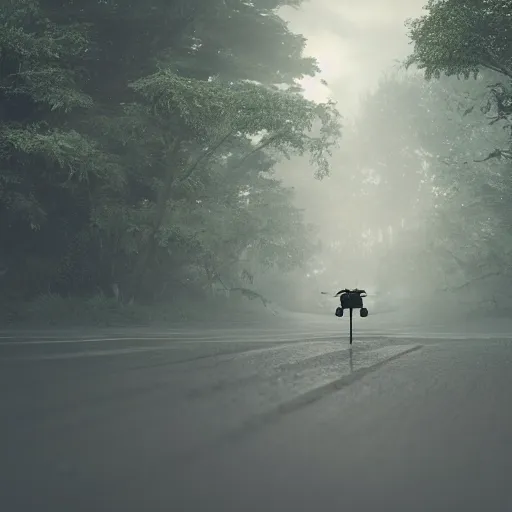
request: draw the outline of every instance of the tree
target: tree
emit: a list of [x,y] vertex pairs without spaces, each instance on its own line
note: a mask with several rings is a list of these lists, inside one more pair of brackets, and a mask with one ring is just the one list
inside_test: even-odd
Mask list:
[[77,85],[81,78],[78,63],[86,53],[88,43],[83,26],[75,24],[57,25],[46,18],[38,3],[30,0],[4,3],[0,16],[2,31],[0,35],[0,97],[1,111],[0,134],[0,226],[1,245],[10,249],[4,257],[9,260],[7,277],[13,280],[12,288],[22,290],[45,290],[49,280],[59,281],[59,260],[66,255],[58,249],[76,244],[82,227],[88,223],[88,212],[91,199],[99,187],[117,188],[122,180],[122,170],[117,166],[115,158],[102,152],[96,141],[74,129],[66,121],[70,111],[82,111],[92,108],[93,100]]
[[[453,290],[470,291],[469,282],[488,287],[486,279],[500,271],[504,279],[510,278],[507,260],[510,253],[509,235],[506,229],[508,214],[503,208],[508,202],[510,187],[506,162],[491,160],[482,163],[473,161],[477,155],[485,153],[489,143],[500,144],[506,141],[507,135],[498,124],[488,124],[484,113],[474,107],[475,98],[481,97],[487,88],[483,77],[468,82],[446,77],[427,82],[417,74],[405,74],[397,76],[388,76],[363,103],[352,134],[345,138],[352,152],[354,187],[360,190],[357,201],[365,205],[361,215],[373,232],[384,231],[389,224],[392,228],[392,243],[374,243],[371,260],[380,262],[377,274],[379,283],[385,288],[402,283],[407,289],[430,293]],[[365,179],[370,173],[372,180]]]
[[438,77],[443,73],[449,75],[462,75],[467,78],[472,74],[477,74],[481,68],[486,68],[512,78],[512,28],[511,24],[512,14],[512,2],[508,0],[429,0],[426,6],[427,14],[417,19],[409,20],[407,24],[410,30],[410,37],[415,49],[407,62],[413,64],[424,70],[427,78]]
[[[0,78],[2,105],[0,137],[0,245],[12,249],[8,265],[9,287],[30,296],[47,290],[68,293],[90,293],[99,288],[108,292],[114,283],[133,295],[141,281],[156,283],[193,275],[204,263],[196,254],[207,254],[218,260],[225,249],[234,259],[250,247],[253,261],[282,263],[282,254],[296,251],[304,240],[300,215],[291,207],[290,193],[270,176],[275,160],[293,154],[309,154],[320,178],[328,172],[328,156],[339,135],[339,116],[333,104],[317,105],[303,99],[296,80],[317,70],[315,61],[303,57],[304,37],[291,33],[275,11],[282,4],[299,5],[298,1],[259,0],[251,3],[235,0],[85,2],[81,0],[24,0],[7,2],[0,15],[3,29],[0,39]],[[243,213],[247,221],[244,244],[220,245],[204,236],[203,226],[192,234],[189,229],[199,219],[206,220],[211,233],[222,233],[221,222],[238,231],[236,216]],[[267,208],[239,208],[240,193],[249,190],[271,202]],[[206,206],[224,212],[215,217],[205,215]]]
[[[157,160],[151,167],[159,173],[154,178],[161,183],[155,205],[155,213],[146,250],[140,262],[136,280],[140,283],[145,269],[149,267],[157,249],[158,237],[165,215],[166,206],[177,187],[194,179],[201,181],[201,176],[216,159],[222,158],[235,147],[239,148],[251,138],[263,134],[259,142],[250,146],[234,165],[238,168],[249,164],[248,159],[257,152],[265,149],[288,155],[293,152],[310,154],[320,177],[328,171],[328,156],[339,135],[336,111],[331,104],[318,105],[304,99],[298,93],[280,90],[246,82],[228,83],[212,80],[204,82],[192,79],[184,79],[168,71],[161,71],[156,74],[133,84],[134,89],[139,92],[147,102],[146,115],[156,117],[151,124],[164,127],[165,136],[161,137],[163,144],[160,155],[156,153]],[[316,119],[322,122],[317,135],[308,133],[313,129]],[[184,142],[178,134],[190,134],[195,143]],[[174,148],[169,154],[168,147]]]
[[[406,64],[414,64],[424,71],[426,78],[439,78],[443,75],[479,78],[466,86],[473,94],[466,94],[463,118],[457,121],[459,130],[451,136],[464,142],[454,149],[446,163],[450,172],[444,173],[453,180],[450,196],[463,195],[464,215],[457,227],[457,239],[464,240],[466,249],[468,243],[476,243],[479,249],[474,255],[459,262],[466,272],[464,289],[483,278],[498,274],[508,280],[509,271],[508,256],[510,252],[508,225],[510,221],[509,203],[512,192],[509,179],[510,165],[507,161],[511,156],[512,73],[512,34],[510,22],[512,18],[512,4],[508,1],[500,0],[448,1],[428,1],[426,15],[408,22],[414,50]],[[467,121],[480,110],[486,117],[479,115],[479,123],[468,125]],[[474,224],[474,219],[479,219],[480,226]],[[461,146],[467,149],[461,153]]]
[[[425,73],[426,78],[439,78],[441,74],[461,76],[467,79],[472,75],[476,77],[483,70],[487,71],[486,75],[494,76],[494,83],[490,82],[484,101],[483,109],[492,116],[491,122],[504,121],[506,129],[512,138],[512,90],[510,82],[512,78],[512,3],[508,0],[430,0],[426,7],[428,14],[416,19],[408,21],[409,35],[415,49],[406,61],[406,67],[414,64]],[[486,158],[512,158],[510,147],[501,148],[497,147],[488,151]]]

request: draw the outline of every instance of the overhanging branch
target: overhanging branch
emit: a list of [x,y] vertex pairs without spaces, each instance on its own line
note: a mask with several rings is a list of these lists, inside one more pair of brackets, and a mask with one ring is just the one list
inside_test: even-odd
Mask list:
[[236,132],[233,130],[231,130],[223,137],[213,146],[206,151],[201,154],[189,167],[182,176],[179,177],[176,181],[182,182],[187,180],[197,169],[202,162],[211,158],[218,149],[227,142],[227,140]]

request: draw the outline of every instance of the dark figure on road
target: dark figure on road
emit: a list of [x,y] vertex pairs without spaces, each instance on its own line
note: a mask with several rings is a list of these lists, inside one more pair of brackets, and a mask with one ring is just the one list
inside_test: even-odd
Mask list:
[[340,297],[340,301],[341,307],[337,308],[336,312],[336,316],[343,316],[343,310],[348,309],[361,309],[360,313],[361,317],[366,317],[368,313],[367,309],[363,305],[363,298],[367,295],[365,290],[360,290],[356,288],[352,290],[346,289],[340,290],[334,297]]

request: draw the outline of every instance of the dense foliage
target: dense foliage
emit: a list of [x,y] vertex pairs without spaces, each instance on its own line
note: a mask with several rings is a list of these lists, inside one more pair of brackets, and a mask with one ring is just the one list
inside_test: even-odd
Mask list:
[[[172,297],[201,296],[214,289],[237,290],[254,299],[262,291],[289,299],[289,304],[309,308],[326,286],[355,284],[422,294],[431,305],[441,291],[464,310],[486,305],[495,308],[497,299],[503,299],[511,279],[512,173],[512,3],[507,0],[428,0],[425,16],[407,22],[413,50],[405,64],[409,70],[384,77],[375,91],[363,98],[359,115],[344,130],[343,147],[330,158],[340,136],[340,117],[332,103],[316,104],[302,97],[299,81],[318,72],[315,60],[303,57],[305,38],[291,32],[278,14],[280,6],[300,6],[301,0],[152,0],[148,1],[6,0],[0,10],[0,276],[2,298],[27,300],[44,294],[87,297],[103,294],[127,303],[165,301]],[[339,170],[321,190],[302,177],[295,192],[276,177],[303,167],[301,156],[309,157],[312,177],[327,177],[331,161]],[[296,205],[308,206],[308,218]],[[317,222],[317,228],[308,227],[307,219]]]
[[277,160],[294,154],[308,155],[318,178],[329,173],[328,157],[339,136],[339,116],[333,104],[316,104],[303,99],[297,80],[318,71],[314,60],[303,57],[304,37],[291,33],[275,10],[284,4],[297,5],[300,1],[270,0],[144,0],[6,0],[0,9],[0,255],[3,297],[27,299],[43,293],[70,295],[113,294],[125,300],[152,300],[209,288],[219,282],[229,289],[252,283],[255,269],[275,267],[288,271],[304,263],[312,254],[314,244],[300,212],[293,206],[292,195],[272,173]]
[[466,81],[450,94],[450,104],[458,104],[457,131],[452,131],[449,141],[453,146],[447,165],[441,174],[450,188],[451,203],[447,211],[452,229],[450,244],[455,246],[459,258],[455,259],[455,265],[462,268],[466,277],[459,285],[466,295],[475,294],[479,297],[493,297],[492,304],[496,306],[494,297],[509,296],[508,287],[511,278],[510,261],[510,232],[512,188],[511,176],[512,110],[512,4],[509,0],[429,1],[427,14],[419,19],[409,22],[410,34],[414,49],[409,61],[425,71],[426,78],[455,75],[464,77]]

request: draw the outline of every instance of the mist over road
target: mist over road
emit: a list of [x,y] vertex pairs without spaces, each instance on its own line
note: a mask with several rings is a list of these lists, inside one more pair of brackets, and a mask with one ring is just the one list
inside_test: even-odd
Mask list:
[[512,340],[502,334],[489,336],[433,332],[379,332],[371,322],[356,321],[357,334],[353,348],[349,350],[344,323],[320,320],[302,324],[230,329],[185,328],[163,331],[108,331],[92,333],[4,333],[0,340],[0,380],[2,455],[0,462],[0,511],[201,511],[422,510],[512,511],[512,496],[509,491],[512,472]]

